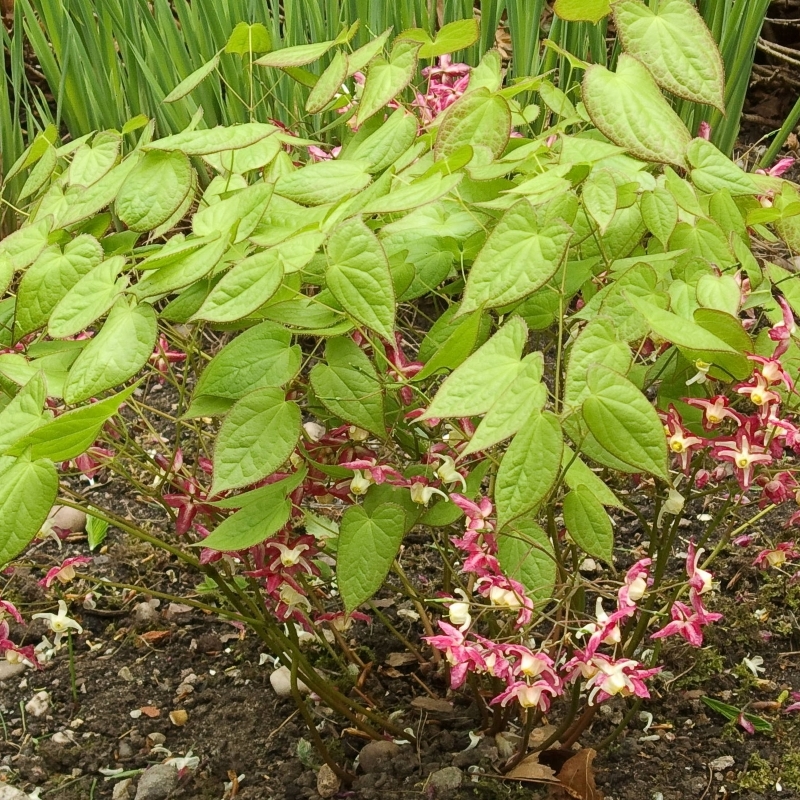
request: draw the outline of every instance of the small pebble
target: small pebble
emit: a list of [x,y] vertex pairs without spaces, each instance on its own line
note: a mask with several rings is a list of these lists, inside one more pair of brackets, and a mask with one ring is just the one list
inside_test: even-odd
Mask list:
[[[291,690],[291,672],[289,668],[285,666],[281,666],[270,674],[270,682],[276,694],[280,697],[290,697],[292,693]],[[303,682],[298,679],[297,684],[298,689],[301,694],[307,694],[311,691]]]
[[31,698],[25,706],[25,709],[27,713],[34,717],[39,717],[44,715],[50,707],[50,699],[49,694],[45,691],[40,691]]

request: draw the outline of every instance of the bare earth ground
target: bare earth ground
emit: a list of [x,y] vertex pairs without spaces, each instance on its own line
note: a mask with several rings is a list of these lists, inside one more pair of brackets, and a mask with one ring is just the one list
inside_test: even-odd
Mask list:
[[[216,800],[235,797],[241,800],[315,798],[319,762],[306,745],[306,731],[290,699],[278,699],[269,682],[271,664],[262,662],[258,639],[208,613],[163,601],[157,608],[143,595],[100,589],[95,611],[81,608],[85,582],[70,607],[85,629],[74,641],[74,679],[65,648],[45,670],[13,675],[0,683],[0,776],[15,786],[56,800],[111,799],[114,786],[130,776],[134,787],[142,769],[173,756],[197,755],[200,765],[186,771],[171,797]],[[653,722],[645,733],[646,718],[635,718],[625,736],[595,761],[598,785],[609,800],[800,797],[800,715],[781,715],[773,703],[783,689],[800,689],[800,635],[795,614],[800,606],[800,589],[751,568],[752,552],[735,551],[717,569],[723,591],[715,594],[713,607],[726,613],[725,628],[710,628],[706,648],[696,652],[677,643],[666,650],[668,676],[653,685],[653,700],[643,705]],[[416,797],[491,798],[547,795],[547,788],[492,778],[500,761],[496,742],[485,739],[469,751],[470,733],[480,724],[466,697],[449,695],[441,678],[425,668],[411,679],[417,665],[389,667],[386,658],[400,648],[377,627],[361,623],[348,634],[377,674],[364,688],[390,708],[411,708],[402,721],[420,733],[419,750],[405,745],[366,767],[352,788],[337,796],[389,800]],[[111,531],[103,553],[86,569],[93,575],[125,583],[141,581],[157,591],[193,598],[198,579],[164,556]],[[53,608],[54,602],[36,583],[45,566],[86,549],[85,542],[69,542],[61,553],[50,539],[31,556],[43,568],[18,569],[3,596],[21,601],[28,612]],[[747,735],[700,702],[706,694],[759,714],[775,726],[772,734]],[[320,708],[319,720],[337,758],[350,764],[365,742],[324,721],[327,712]],[[403,559],[408,572],[423,580],[436,551],[415,536]],[[623,706],[611,704],[580,741],[588,748],[602,739],[621,718]],[[461,769],[461,787],[447,791],[427,779],[430,773],[452,765]],[[385,614],[409,634],[413,623],[398,613],[402,599],[388,591]],[[758,681],[741,663],[744,656],[762,655],[765,671]],[[41,690],[50,695],[39,717],[24,707]],[[41,620],[28,629],[34,641],[46,632]],[[174,725],[169,712],[186,711],[186,723]],[[120,776],[106,778],[99,770],[123,770]],[[425,693],[422,682],[441,700],[438,705]]]

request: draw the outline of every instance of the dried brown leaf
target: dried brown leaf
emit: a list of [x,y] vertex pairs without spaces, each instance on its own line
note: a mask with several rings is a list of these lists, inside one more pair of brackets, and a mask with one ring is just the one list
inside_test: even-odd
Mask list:
[[512,770],[506,774],[506,778],[515,780],[539,782],[540,783],[553,783],[556,781],[555,772],[549,767],[539,762],[538,754],[535,753],[528,756],[522,761]]
[[595,750],[590,748],[586,748],[579,751],[564,763],[557,776],[561,786],[568,796],[577,800],[603,800],[603,794],[596,786],[592,763],[597,754]]
[[159,708],[152,706],[145,706],[140,708],[140,711],[146,716],[150,718],[154,718],[159,717],[161,712]]
[[445,700],[421,696],[413,699],[410,704],[415,709],[431,713],[448,714],[452,713],[454,709],[453,704]]
[[413,654],[405,652],[393,652],[395,653],[390,653],[386,659],[386,664],[391,667],[399,667],[406,666],[417,663],[417,659]]

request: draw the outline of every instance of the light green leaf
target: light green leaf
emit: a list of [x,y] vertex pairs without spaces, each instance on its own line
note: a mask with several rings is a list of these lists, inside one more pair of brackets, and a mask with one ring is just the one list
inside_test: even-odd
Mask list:
[[335,42],[331,40],[312,44],[289,47],[274,51],[253,62],[257,65],[262,66],[281,68],[305,66],[319,59],[333,47]]
[[113,396],[81,408],[70,410],[49,421],[15,443],[8,453],[15,455],[23,453],[30,449],[30,458],[35,459],[45,458],[55,461],[62,461],[74,458],[85,452],[95,441],[104,424],[117,413],[120,407],[133,393],[136,387],[133,386]]
[[266,52],[271,49],[271,38],[265,26],[261,23],[249,24],[245,22],[241,22],[236,25],[229,38],[224,49],[224,53],[237,54],[243,56],[248,54]]
[[589,555],[603,560],[610,564],[613,560],[613,530],[611,521],[603,506],[587,487],[579,485],[563,498],[563,515],[566,528],[574,542]]
[[401,545],[404,532],[404,512],[399,506],[391,503],[383,503],[369,515],[360,505],[350,506],[341,518],[337,559],[337,583],[348,614],[368,600],[381,588]]
[[225,398],[239,399],[249,392],[270,386],[282,386],[298,373],[302,354],[299,347],[291,345],[291,334],[284,328],[271,322],[264,322],[241,333],[228,344],[210,361],[201,374],[194,391],[194,397],[209,395]]
[[669,482],[669,473],[667,467],[667,449],[663,426],[652,404],[628,379],[608,367],[599,365],[589,373],[589,388],[591,393],[583,403],[583,417],[589,430],[601,446],[614,456],[634,467]]
[[211,494],[252,484],[271,474],[285,462],[294,450],[300,433],[301,413],[296,403],[285,400],[283,389],[268,387],[253,391],[238,401],[224,419],[216,440],[214,459],[214,476]]
[[124,290],[128,280],[125,276],[118,278],[119,271],[125,266],[125,256],[115,256],[102,262],[82,277],[78,281],[56,305],[50,316],[48,331],[53,338],[64,338],[81,332],[107,312],[118,295]]
[[115,200],[116,213],[129,229],[137,231],[148,231],[157,227],[170,218],[184,201],[192,186],[192,168],[188,157],[179,151],[152,151],[145,154],[124,181]]
[[109,523],[91,514],[91,506],[86,518],[86,523],[87,543],[91,552],[100,547],[106,539]]
[[729,344],[693,321],[655,306],[645,299],[629,296],[629,302],[647,321],[655,333],[679,347],[690,361],[702,360],[719,366],[735,375],[739,375],[748,368],[748,362],[745,356]]
[[678,222],[678,206],[672,194],[664,188],[658,186],[655,190],[642,194],[640,204],[642,219],[647,228],[659,241],[662,245],[666,246]]
[[219,263],[229,246],[229,238],[227,234],[217,236],[211,235],[209,243],[196,250],[190,251],[173,262],[150,272],[129,291],[139,299],[155,298],[192,284],[208,275]]
[[560,424],[557,417],[549,412],[533,414],[516,435],[504,456],[497,473],[495,491],[495,497],[498,513],[498,528],[536,508],[547,496],[556,481],[560,468],[564,443]]
[[68,172],[68,177],[70,185],[79,185],[85,187],[91,186],[108,173],[117,162],[121,147],[121,136],[110,131],[96,135],[91,145],[83,144],[76,150]]
[[0,566],[4,566],[13,558],[21,552],[38,533],[46,519],[56,498],[58,489],[58,475],[52,462],[44,459],[33,461],[26,459],[19,459],[0,471]]
[[381,437],[385,436],[383,392],[376,371],[369,359],[350,337],[339,337],[328,339],[325,351],[326,363],[315,364],[310,374],[310,381],[317,398],[335,415],[345,421],[358,426]]
[[400,107],[394,111],[382,125],[355,148],[352,154],[352,159],[366,162],[370,172],[378,172],[382,171],[392,164],[411,147],[417,135],[418,123],[416,117]]
[[697,284],[697,301],[702,307],[720,310],[734,316],[738,314],[741,297],[741,289],[735,278],[731,275],[724,275],[706,274],[701,276]]
[[350,196],[363,189],[370,183],[371,177],[367,171],[365,162],[332,160],[307,164],[303,167],[280,178],[275,185],[275,193],[295,202],[312,206],[335,202]]
[[542,354],[537,352],[529,355],[520,363],[517,375],[505,391],[497,395],[497,399],[478,426],[467,446],[461,453],[462,457],[488,448],[514,435],[534,413],[541,412],[547,399],[547,388],[541,381],[543,370],[543,361]]
[[[56,227],[64,228],[95,216],[100,211],[113,202],[127,177],[136,165],[140,155],[136,151],[125,159],[87,189],[81,186],[72,186],[63,194],[63,205],[59,207],[56,217]],[[38,212],[42,213],[41,205]]]
[[585,209],[597,224],[601,235],[604,235],[617,209],[617,187],[612,173],[606,169],[594,169],[583,185],[582,197]]
[[256,490],[258,497],[257,501],[249,502],[239,510],[227,518],[207,537],[199,543],[202,547],[225,552],[232,552],[245,550],[262,542],[274,535],[284,526],[290,517],[292,504],[286,497],[285,488],[276,483]]
[[593,23],[597,23],[611,12],[611,3],[607,0],[556,0],[555,4],[553,9],[558,16],[567,21],[587,21]]
[[759,188],[753,177],[735,164],[727,157],[711,142],[701,138],[696,138],[691,141],[687,151],[687,155],[691,168],[691,181],[702,192],[712,193],[725,188],[734,196],[759,194]]
[[418,53],[419,58],[431,59],[469,47],[478,41],[480,31],[477,18],[458,20],[445,24],[437,33],[434,42],[423,44]]
[[306,103],[306,111],[313,114],[322,111],[335,96],[342,91],[341,87],[348,75],[348,60],[346,54],[338,50],[334,55],[329,65],[320,76],[310,93]]
[[237,244],[247,239],[254,230],[265,213],[273,193],[274,188],[272,184],[260,182],[247,187],[237,192],[230,197],[203,208],[192,217],[192,229],[197,236],[207,236],[217,232],[221,234],[233,229],[235,233],[232,243]]
[[589,376],[595,367],[602,365],[623,374],[627,373],[632,363],[632,357],[629,346],[619,339],[614,324],[604,317],[594,317],[579,334],[570,348],[567,366],[564,394],[564,404],[567,409],[578,409],[589,393],[588,382]]
[[31,378],[23,388],[14,396],[6,407],[0,413],[0,455],[4,455],[14,443],[47,421],[42,413],[46,396],[46,390],[44,376],[40,373]]
[[423,380],[443,369],[454,370],[472,353],[482,326],[483,315],[478,310],[468,315],[461,321],[444,341],[426,361],[424,368],[412,379],[416,381]]
[[111,310],[105,323],[97,336],[92,339],[78,357],[70,369],[68,379],[64,387],[64,398],[67,403],[73,404],[97,395],[103,391],[120,385],[136,374],[147,362],[155,346],[157,334],[156,312],[150,304],[142,304],[131,307],[126,300],[121,300]]
[[22,200],[27,198],[37,193],[51,177],[57,165],[58,158],[54,147],[49,145],[41,157],[34,166],[24,184],[17,199]]
[[708,219],[696,219],[693,223],[680,222],[676,227],[669,241],[668,246],[670,250],[687,250],[691,253],[716,264],[721,267],[732,266],[736,261],[731,249],[728,238],[717,223]]
[[393,29],[389,28],[380,35],[371,41],[356,50],[348,56],[348,78],[357,72],[362,71],[383,49]]
[[216,284],[192,319],[202,319],[214,322],[226,322],[238,320],[250,314],[270,299],[281,286],[284,275],[284,269],[276,247],[259,252],[239,262]]
[[559,117],[566,118],[574,117],[577,113],[575,107],[564,92],[549,81],[544,80],[538,88],[541,99],[550,110]]
[[511,112],[507,102],[503,97],[484,88],[467,93],[447,109],[439,126],[434,147],[434,152],[437,160],[445,159],[465,145],[484,148],[491,154],[492,159],[498,158],[504,152],[511,133]]
[[582,486],[589,490],[602,505],[624,509],[624,505],[602,479],[595,474],[574,452],[569,446],[565,445],[562,461],[562,467],[564,471],[564,481],[569,488],[574,489]]
[[270,135],[251,145],[234,150],[225,150],[203,156],[204,160],[218,172],[242,175],[252,170],[261,169],[271,163],[281,150],[282,146],[277,136]]
[[699,13],[688,0],[662,0],[652,9],[638,0],[619,0],[613,4],[613,13],[617,31],[625,51],[643,61],[661,87],[684,99],[714,106],[724,114],[724,67],[715,41]]
[[189,156],[198,156],[243,148],[252,145],[276,131],[274,125],[256,122],[230,126],[218,126],[212,129],[185,131],[150,143],[142,149],[146,150],[181,151]]
[[368,203],[361,209],[361,213],[370,216],[376,214],[386,214],[415,209],[438,200],[451,192],[462,180],[464,174],[444,175],[437,173],[391,191],[387,194]]
[[506,305],[524,298],[546,284],[555,273],[566,255],[572,231],[565,223],[559,220],[542,223],[538,222],[536,208],[527,200],[521,200],[506,212],[494,229],[476,258],[468,277],[464,297],[459,314],[464,314],[481,307],[491,308]]
[[183,98],[190,93],[218,67],[220,57],[218,52],[213,58],[191,73],[183,80],[164,98],[163,102],[169,104],[177,101]]
[[512,579],[522,583],[529,598],[537,605],[545,604],[552,600],[557,573],[557,565],[551,541],[543,529],[533,521],[525,519],[518,519],[507,525],[499,532],[497,554],[503,573]]
[[524,321],[518,317],[513,317],[444,381],[422,418],[463,417],[485,413],[506,390],[519,374],[521,353],[527,338],[528,331]]
[[389,60],[378,55],[370,62],[356,117],[356,125],[360,126],[375,113],[382,109],[402,91],[412,80],[416,74],[417,52],[421,45],[416,42],[399,40],[394,44]]
[[15,272],[11,259],[5,255],[0,255],[0,295],[4,295],[12,280]]
[[16,336],[22,336],[45,325],[57,304],[78,281],[102,261],[103,251],[99,242],[92,236],[83,234],[68,242],[63,249],[55,245],[47,248],[24,274],[19,286],[16,315]]
[[334,230],[327,244],[328,262],[325,277],[328,287],[347,313],[388,340],[392,338],[394,327],[395,305],[394,289],[387,259],[382,247],[376,236],[359,217],[347,221]]
[[52,222],[49,218],[45,218],[33,224],[24,225],[0,241],[0,257],[7,257],[15,270],[21,270],[33,263],[44,250],[47,244]]
[[614,143],[626,148],[631,154],[643,160],[686,166],[686,151],[692,138],[680,118],[661,94],[652,76],[645,66],[635,58],[624,53],[619,57],[616,74],[597,64],[590,65],[586,70],[583,85],[583,99],[590,118],[600,131]]

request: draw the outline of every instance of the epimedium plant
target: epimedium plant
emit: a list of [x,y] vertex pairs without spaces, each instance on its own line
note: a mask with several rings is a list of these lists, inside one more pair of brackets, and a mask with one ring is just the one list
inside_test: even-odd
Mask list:
[[[527,734],[551,713],[560,725],[542,745],[575,743],[601,703],[614,696],[649,698],[665,641],[676,635],[699,647],[707,625],[717,622],[710,565],[732,540],[747,545],[763,518],[798,501],[797,332],[800,292],[793,272],[756,254],[800,248],[800,195],[779,164],[766,174],[747,174],[704,137],[692,138],[661,89],[722,109],[724,97],[719,59],[699,16],[687,14],[684,34],[696,57],[666,41],[645,61],[647,26],[630,25],[616,71],[575,61],[584,72],[582,101],[574,102],[541,76],[504,86],[499,57],[490,51],[475,69],[448,59],[459,43],[406,31],[391,43],[385,34],[352,55],[338,50],[308,99],[312,110],[348,114],[348,134],[334,151],[276,124],[253,122],[153,138],[153,126],[142,121],[65,144],[41,136],[19,162],[26,223],[1,243],[0,466],[0,563],[12,564],[43,529],[56,498],[165,551],[201,573],[208,602],[190,601],[249,625],[290,673],[291,692],[332,769],[347,777],[326,751],[304,690],[370,735],[413,738],[402,719],[341,679],[366,667],[345,633],[355,620],[384,625],[416,657],[446,669],[453,691],[469,686],[492,734],[518,719]],[[91,487],[97,474],[108,474],[170,521],[156,531],[105,508]],[[420,525],[440,558],[439,584],[421,588],[405,572],[404,536]],[[429,650],[396,627],[372,600],[389,581],[409,596]],[[265,68],[297,68],[344,44],[344,39],[270,53]],[[799,555],[789,540],[767,542],[757,561],[780,569]],[[614,526],[625,516],[639,524],[645,543],[615,541]],[[7,628],[0,637],[7,656],[37,664],[36,656],[9,641]],[[681,542],[681,521],[691,510],[703,521],[692,539]],[[313,664],[318,649],[343,666],[335,678]],[[410,90],[420,57],[440,58],[422,71],[427,85]],[[522,106],[516,98],[536,88],[547,109]],[[537,113],[547,118],[542,135],[525,136]],[[686,569],[677,577],[669,560],[685,548]],[[137,132],[139,142],[123,156],[122,136]],[[56,573],[76,578],[74,561]]]

